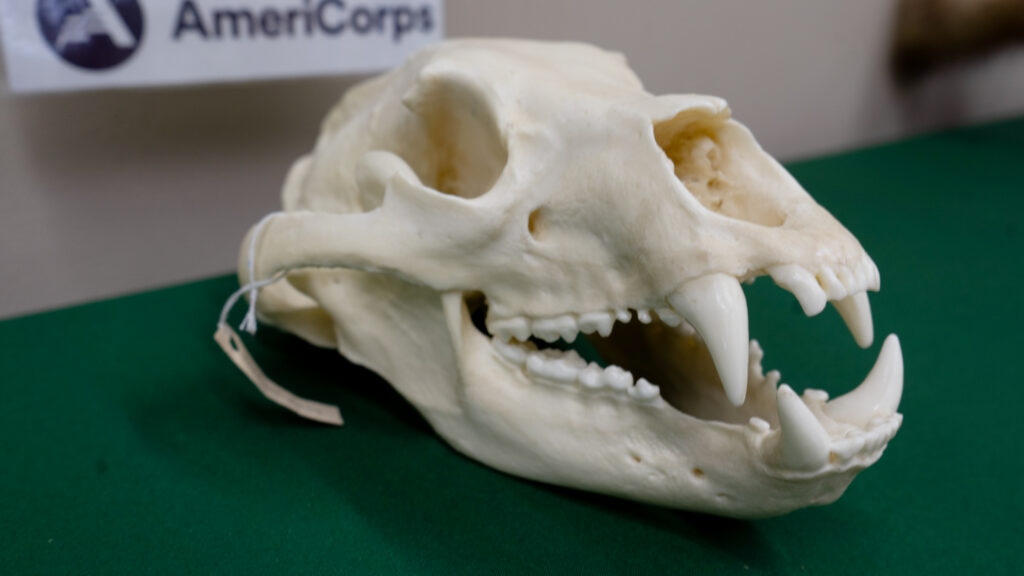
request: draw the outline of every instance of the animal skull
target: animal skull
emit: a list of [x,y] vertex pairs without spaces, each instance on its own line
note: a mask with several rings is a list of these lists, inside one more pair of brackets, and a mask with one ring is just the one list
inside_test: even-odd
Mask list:
[[[901,424],[902,357],[897,337],[888,336],[875,367],[860,388],[829,402],[825,392],[809,390],[799,397],[772,372],[762,373],[760,346],[748,339],[747,306],[740,283],[765,274],[794,295],[809,317],[833,302],[862,347],[872,342],[872,321],[865,290],[879,290],[878,270],[853,236],[764,151],[719,98],[696,95],[652,96],[619,56],[580,44],[472,40],[447,42],[427,48],[397,70],[353,88],[328,117],[312,154],[295,162],[283,190],[284,212],[247,238],[255,250],[252,271],[242,250],[241,278],[287,278],[264,289],[257,304],[260,318],[373,369],[398,389],[457,451],[513,475],[657,504],[737,517],[765,517],[836,500],[858,472],[876,461]],[[583,332],[611,365],[604,369],[571,351],[535,349],[538,343],[577,339]]]

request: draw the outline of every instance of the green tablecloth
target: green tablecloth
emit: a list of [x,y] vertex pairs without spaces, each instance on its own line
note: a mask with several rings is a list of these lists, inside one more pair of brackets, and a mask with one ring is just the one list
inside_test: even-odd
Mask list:
[[[373,374],[267,328],[250,347],[268,373],[298,393],[340,405],[348,423],[339,430],[305,422],[264,401],[210,339],[219,308],[236,283],[224,277],[0,323],[0,570],[4,573],[319,573],[646,572],[864,574],[893,573],[1021,573],[1024,542],[1022,325],[1021,298],[1024,197],[1024,119],[951,132],[790,166],[800,182],[857,235],[882,271],[883,291],[873,297],[877,343],[890,331],[901,335],[906,363],[903,428],[878,464],[861,474],[838,503],[763,521],[733,521],[663,509],[517,480],[486,468],[448,449],[409,406]],[[796,389],[818,386],[839,394],[862,380],[879,350],[860,351],[832,310],[814,319],[803,318],[792,298],[763,278],[749,289],[752,334],[766,346],[766,368],[777,368]]]

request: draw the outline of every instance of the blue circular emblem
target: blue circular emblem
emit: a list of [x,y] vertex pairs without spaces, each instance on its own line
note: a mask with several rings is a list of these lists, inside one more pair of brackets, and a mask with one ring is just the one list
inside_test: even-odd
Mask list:
[[87,70],[106,70],[120,65],[134,54],[142,41],[144,26],[142,10],[137,0],[37,0],[37,19],[43,36],[56,53],[68,64]]

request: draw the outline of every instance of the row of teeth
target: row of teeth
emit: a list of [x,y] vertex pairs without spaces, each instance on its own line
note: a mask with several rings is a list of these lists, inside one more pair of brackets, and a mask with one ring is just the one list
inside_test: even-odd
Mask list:
[[807,316],[813,316],[821,312],[828,301],[841,301],[851,296],[868,291],[878,291],[880,287],[880,277],[877,267],[869,257],[865,256],[852,267],[842,266],[825,266],[813,273],[802,266],[795,264],[782,265],[769,268],[767,272],[778,285],[794,294]]
[[[707,344],[729,401],[736,406],[743,405],[747,391],[747,356],[749,337],[747,302],[739,281],[731,275],[716,273],[691,280],[666,298],[665,306],[657,307],[654,312],[662,323],[682,329],[686,333],[698,332]],[[873,325],[867,293],[863,290],[877,284],[877,269],[868,258],[852,270],[842,267],[836,272],[826,267],[815,276],[799,265],[787,265],[770,268],[768,273],[778,285],[794,294],[808,315],[815,315],[831,300],[860,346],[869,347],[873,339]],[[532,336],[553,343],[560,338],[572,343],[580,333],[610,336],[615,321],[628,322],[633,318],[629,309],[620,309],[538,318],[519,316],[507,318],[487,317],[487,329],[502,342],[513,340],[526,341]],[[653,321],[651,308],[636,309],[636,317],[642,324]],[[856,293],[849,290],[864,286]],[[843,296],[838,301],[830,295]]]
[[531,350],[532,345],[528,343],[523,345],[495,340],[495,347],[503,358],[516,366],[524,367],[527,375],[559,384],[576,385],[590,392],[608,391],[644,403],[656,402],[660,395],[660,388],[642,377],[636,381],[630,372],[614,365],[603,369],[595,363],[588,363],[574,351],[539,350]]
[[[560,338],[570,343],[576,340],[579,333],[588,334],[596,333],[604,337],[610,336],[615,322],[628,323],[633,319],[633,312],[625,307],[615,310],[583,313],[579,315],[565,314],[553,317],[532,319],[521,316],[488,322],[488,330],[502,341],[507,342],[513,338],[524,342],[533,336],[548,342],[554,342]],[[669,308],[665,307],[653,312],[660,321],[672,327],[684,326],[684,330],[693,330],[682,317]],[[654,319],[651,309],[641,308],[635,310],[636,319],[643,324],[650,324]]]

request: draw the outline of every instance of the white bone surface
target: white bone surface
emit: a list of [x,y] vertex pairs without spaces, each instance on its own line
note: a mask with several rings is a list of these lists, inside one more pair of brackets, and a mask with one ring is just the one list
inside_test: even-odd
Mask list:
[[[878,270],[855,238],[762,149],[720,98],[692,94],[655,96],[646,92],[621,55],[582,44],[460,39],[429,47],[396,70],[352,89],[326,118],[313,152],[294,163],[283,189],[284,214],[270,220],[255,238],[254,279],[287,273],[286,280],[265,288],[258,299],[258,317],[374,370],[406,397],[455,450],[513,475],[657,504],[737,517],[765,517],[837,499],[859,471],[875,462],[901,423],[902,358],[894,335],[862,389],[834,401],[808,391],[802,398],[761,368],[762,349],[748,338],[742,282],[768,274],[813,316],[832,300],[861,344],[870,343],[871,321],[865,291],[879,289]],[[536,349],[525,340],[567,341],[608,335],[630,366],[588,364],[573,353]],[[469,312],[485,298],[488,334],[475,327]],[[239,277],[248,279],[245,239]]]

